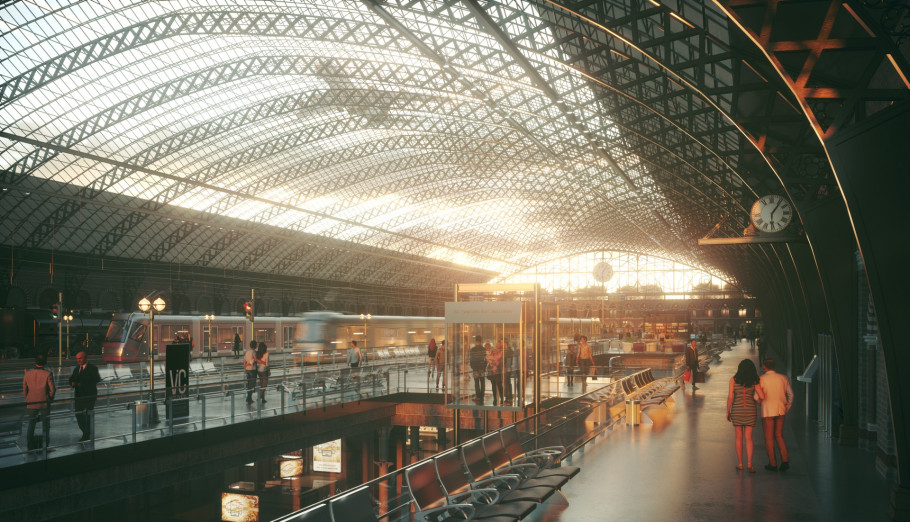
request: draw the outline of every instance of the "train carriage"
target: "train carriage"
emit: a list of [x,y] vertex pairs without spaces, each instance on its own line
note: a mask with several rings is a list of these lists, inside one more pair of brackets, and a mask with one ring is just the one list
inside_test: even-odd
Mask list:
[[[301,317],[263,317],[252,324],[242,316],[216,316],[209,318],[198,315],[156,315],[154,322],[153,342],[155,346],[155,359],[164,358],[167,344],[186,342],[191,344],[192,357],[221,356],[233,355],[233,342],[235,334],[240,334],[242,342],[242,351],[246,349],[251,338],[266,344],[271,352],[289,351],[292,347],[293,336]],[[135,312],[128,314],[116,314],[111,322],[102,346],[102,359],[108,362],[131,362],[148,360],[149,316]]]

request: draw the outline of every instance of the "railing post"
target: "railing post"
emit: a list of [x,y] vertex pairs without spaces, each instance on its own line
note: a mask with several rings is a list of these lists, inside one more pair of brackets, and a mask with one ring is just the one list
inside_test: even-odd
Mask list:
[[303,402],[303,410],[304,414],[306,413],[307,409],[307,388],[305,383],[301,381],[301,387]]
[[87,412],[90,432],[89,447],[94,450],[94,442],[96,434],[95,431],[95,409],[86,410]]
[[201,402],[201,422],[202,430],[206,430],[206,399],[205,395],[199,395]]
[[232,390],[227,392],[227,394],[230,398],[230,414],[231,424],[235,424],[235,395]]
[[171,396],[166,399],[166,411],[168,418],[168,433],[169,437],[173,437],[173,431],[174,417],[172,408],[173,404],[173,400]]
[[132,442],[134,445],[137,441],[137,409],[136,407],[139,403],[135,402],[131,405],[132,415]]

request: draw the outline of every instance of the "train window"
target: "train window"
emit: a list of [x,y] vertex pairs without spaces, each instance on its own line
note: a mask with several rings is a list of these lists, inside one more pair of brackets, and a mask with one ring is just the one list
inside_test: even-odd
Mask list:
[[219,345],[232,345],[235,331],[236,327],[226,328],[221,328],[213,327],[213,332],[215,335],[215,342]]
[[286,350],[290,350],[293,346],[293,338],[295,327],[293,326],[283,326],[282,329],[283,335],[282,333],[283,348]]
[[144,323],[133,323],[131,331],[129,335],[132,340],[139,341],[144,341],[146,335],[147,327]]
[[257,328],[255,332],[255,340],[258,342],[273,343],[275,338],[275,328]]
[[211,326],[211,333],[208,326],[203,326],[202,329],[202,349],[207,350],[211,349],[217,351],[218,347],[219,328],[216,326]]
[[105,342],[123,342],[125,320],[112,320],[106,333],[105,338]]
[[181,339],[185,342],[189,340],[189,330],[190,326],[188,324],[162,325],[160,331],[160,336],[159,340],[166,343]]

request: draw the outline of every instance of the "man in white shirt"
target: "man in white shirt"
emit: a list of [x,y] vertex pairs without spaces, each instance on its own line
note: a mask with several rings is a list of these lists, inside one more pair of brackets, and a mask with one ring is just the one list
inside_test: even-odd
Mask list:
[[765,396],[761,404],[761,411],[764,435],[769,461],[765,468],[771,471],[778,471],[774,444],[776,440],[781,456],[780,471],[786,471],[790,467],[788,452],[782,433],[784,418],[793,403],[793,392],[788,378],[774,371],[775,363],[773,359],[767,358],[762,363],[764,373],[760,378],[760,384]]

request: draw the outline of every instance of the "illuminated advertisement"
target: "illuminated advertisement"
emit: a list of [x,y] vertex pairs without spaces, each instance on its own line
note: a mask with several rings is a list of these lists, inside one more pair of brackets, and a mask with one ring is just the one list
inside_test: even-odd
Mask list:
[[284,460],[280,462],[280,478],[289,478],[301,476],[303,472],[303,461],[300,459],[290,459],[288,460]]
[[313,445],[313,470],[323,472],[341,473],[341,439],[340,439],[321,444]]
[[259,497],[255,495],[222,492],[221,504],[222,516],[221,520],[227,522],[259,522]]

